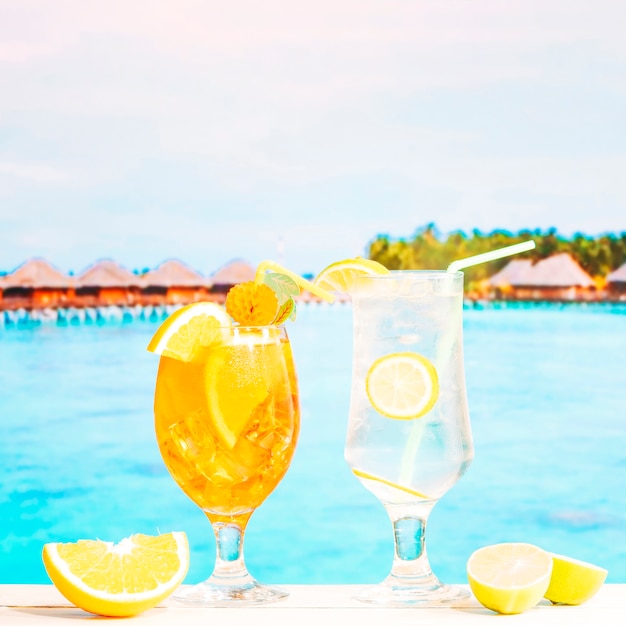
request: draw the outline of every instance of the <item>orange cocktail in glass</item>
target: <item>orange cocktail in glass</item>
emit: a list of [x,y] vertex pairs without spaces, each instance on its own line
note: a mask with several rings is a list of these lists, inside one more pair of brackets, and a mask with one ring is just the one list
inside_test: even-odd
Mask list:
[[236,286],[227,296],[226,308],[210,302],[192,304],[176,312],[162,324],[148,346],[148,350],[161,355],[156,383],[154,406],[156,438],[166,467],[185,494],[203,510],[212,524],[216,540],[216,561],[212,576],[204,582],[175,594],[175,598],[187,604],[208,605],[250,604],[277,600],[287,595],[285,591],[259,584],[247,571],[243,556],[243,537],[250,517],[283,478],[294,454],[300,423],[297,380],[290,343],[285,328],[279,324],[290,316],[295,306],[291,295],[298,287],[279,276],[283,291],[279,292],[263,283],[251,282]]
[[297,378],[290,343],[283,323],[295,315],[295,297],[304,288],[332,302],[332,295],[273,262],[265,261],[258,266],[255,280],[235,285],[227,294],[225,308],[211,302],[198,302],[178,310],[161,325],[148,346],[149,351],[161,355],[156,384],[154,408],[157,441],[166,466],[180,487],[205,513],[213,526],[217,550],[214,570],[210,579],[173,596],[184,603],[200,605],[220,605],[260,603],[283,598],[287,592],[259,584],[246,570],[243,557],[243,536],[250,516],[275,488],[286,472],[293,456],[300,426]]
[[251,514],[273,490],[286,472],[294,453],[299,427],[297,383],[290,344],[284,327],[234,327],[222,330],[225,342],[206,350],[204,357],[189,363],[162,356],[159,366],[155,395],[155,422],[157,441],[166,466],[180,487],[207,515],[212,522],[235,523],[244,528]]

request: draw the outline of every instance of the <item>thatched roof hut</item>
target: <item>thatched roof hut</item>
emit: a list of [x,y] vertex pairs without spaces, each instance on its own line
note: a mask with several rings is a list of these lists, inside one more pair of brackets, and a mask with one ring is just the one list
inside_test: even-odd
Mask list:
[[521,300],[560,300],[591,299],[595,297],[595,282],[568,253],[560,253],[541,260],[534,264],[527,260],[513,260],[499,272],[488,280],[488,285],[495,290],[495,296]]
[[595,286],[595,282],[588,273],[584,271],[580,265],[567,253],[562,253],[543,259],[534,265],[530,273],[525,279],[531,281],[525,283],[529,285],[545,287],[580,287],[587,288]]
[[76,294],[77,304],[84,306],[102,306],[115,305],[120,306],[134,304],[139,291],[140,281],[139,277],[114,261],[105,258],[93,264],[81,273],[76,279]]
[[606,278],[608,292],[612,295],[618,295],[623,300],[626,296],[626,262],[624,264],[608,274]]
[[148,272],[141,277],[142,289],[142,301],[146,304],[159,304],[164,302],[168,304],[186,304],[205,299],[208,292],[208,281],[203,275],[177,260],[173,259],[164,262],[156,268]]
[[239,259],[235,259],[218,269],[211,277],[212,290],[219,293],[224,293],[231,287],[236,284],[249,281],[255,279],[255,268],[247,262]]
[[514,287],[530,286],[535,287],[590,287],[595,286],[594,281],[568,253],[561,253],[541,260],[534,264],[529,260],[512,260],[499,272],[488,279],[491,286],[496,287],[507,285]]
[[618,268],[607,275],[606,279],[608,283],[626,283],[626,263]]
[[42,308],[63,305],[73,296],[74,280],[61,272],[47,261],[40,258],[32,258],[21,265],[12,272],[3,277],[0,281],[0,286],[3,308]]
[[69,289],[75,285],[72,278],[64,274],[44,259],[38,258],[32,258],[21,265],[12,272],[2,278],[2,286],[4,290],[11,288],[38,289]]
[[137,287],[141,284],[139,277],[114,261],[109,259],[103,259],[90,266],[81,273],[76,279],[76,284],[77,288],[87,288],[91,287],[108,288],[124,288]]
[[146,287],[187,287],[192,288],[203,287],[207,285],[207,280],[203,275],[176,259],[171,259],[163,262],[156,268],[148,272],[141,277],[142,284]]
[[510,286],[514,285],[527,284],[525,281],[531,270],[532,266],[531,260],[523,259],[513,259],[505,267],[488,279],[489,284],[494,287]]

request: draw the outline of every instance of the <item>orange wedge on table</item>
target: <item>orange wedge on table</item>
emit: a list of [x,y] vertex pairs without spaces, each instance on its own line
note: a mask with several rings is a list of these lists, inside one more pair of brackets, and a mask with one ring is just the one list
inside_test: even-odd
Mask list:
[[183,307],[172,314],[164,321],[156,332],[148,345],[147,350],[154,353],[187,362],[191,361],[205,348],[222,343],[222,336],[220,328],[232,326],[231,319],[224,308],[213,302],[198,302]]
[[88,612],[103,616],[122,617],[132,616],[155,606],[173,592],[185,577],[189,564],[189,547],[185,532],[174,532],[155,536],[136,534],[116,543],[97,540],[80,540],[74,543],[46,543],[43,549],[43,560],[47,573],[54,584],[69,601]]

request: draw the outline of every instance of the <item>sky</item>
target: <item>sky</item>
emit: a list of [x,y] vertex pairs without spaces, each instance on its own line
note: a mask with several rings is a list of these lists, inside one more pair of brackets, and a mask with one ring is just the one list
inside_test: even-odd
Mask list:
[[10,271],[32,256],[45,257],[62,271],[78,273],[100,258],[112,258],[130,269],[150,268],[176,257],[207,276],[235,257],[254,263],[271,258],[300,273],[316,273],[332,261],[367,254],[368,244],[380,234],[409,239],[418,228],[433,222],[441,232],[555,227],[566,237],[578,231],[591,235],[626,231],[626,3],[622,0],[305,0],[223,1],[95,0],[0,0],[0,271]]

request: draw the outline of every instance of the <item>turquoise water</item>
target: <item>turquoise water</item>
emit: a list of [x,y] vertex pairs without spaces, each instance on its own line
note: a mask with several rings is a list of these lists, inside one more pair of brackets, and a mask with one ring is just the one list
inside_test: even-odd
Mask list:
[[[428,553],[435,573],[448,582],[465,582],[465,561],[480,546],[501,541],[525,541],[609,568],[609,582],[626,582],[626,307],[574,306],[465,310],[465,361],[476,456],[467,474],[435,507],[428,529]],[[152,394],[158,359],[144,350],[158,323],[138,321],[100,326],[42,326],[32,329],[0,328],[0,583],[48,583],[39,553],[46,541],[72,541],[84,537],[117,540],[133,532],[187,531],[192,549],[192,561],[187,583],[208,577],[214,556],[214,540],[207,519],[177,488],[162,465],[152,431]],[[251,519],[246,541],[246,558],[251,573],[264,581],[279,583],[364,583],[380,581],[387,573],[393,556],[390,525],[380,504],[355,480],[342,459],[349,400],[351,357],[351,309],[347,306],[300,306],[297,323],[288,325],[300,376],[303,425],[297,452],[287,477]]]

